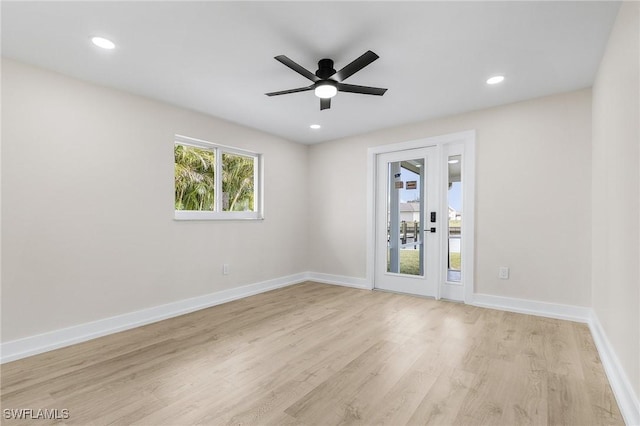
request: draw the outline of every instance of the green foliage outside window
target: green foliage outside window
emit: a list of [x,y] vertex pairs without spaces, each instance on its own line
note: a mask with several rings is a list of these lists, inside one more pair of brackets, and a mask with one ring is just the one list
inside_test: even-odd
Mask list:
[[223,194],[229,194],[224,196],[224,198],[228,197],[228,201],[223,202],[223,211],[254,211],[254,159],[249,157],[223,153],[222,159],[223,167],[223,177],[222,184]]
[[[216,206],[215,187],[216,151],[177,144],[174,146],[175,210],[214,211]],[[226,153],[222,153],[222,178],[223,204],[218,211],[254,211],[254,158]]]

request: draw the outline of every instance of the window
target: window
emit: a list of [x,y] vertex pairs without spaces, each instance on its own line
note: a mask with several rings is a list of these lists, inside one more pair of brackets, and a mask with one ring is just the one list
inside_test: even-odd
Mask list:
[[255,153],[182,136],[176,136],[174,148],[174,198],[175,218],[181,220],[234,219],[262,219],[262,190],[261,183],[262,155]]
[[461,282],[461,273],[462,235],[461,230],[463,210],[462,197],[462,155],[453,155],[448,157],[448,191],[447,195],[448,203],[448,250],[447,273],[447,281],[452,282]]

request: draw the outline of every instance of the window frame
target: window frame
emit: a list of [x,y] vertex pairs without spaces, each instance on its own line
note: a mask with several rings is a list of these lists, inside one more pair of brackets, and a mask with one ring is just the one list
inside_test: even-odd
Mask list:
[[[215,183],[214,195],[215,193],[214,211],[174,210],[174,220],[264,220],[263,197],[264,192],[263,183],[263,155],[259,153],[193,138],[181,135],[175,135],[174,140],[174,149],[176,145],[187,146],[214,151],[215,160],[215,171],[214,175]],[[224,211],[221,209],[223,204],[222,180],[223,154],[228,154],[254,158],[254,211]],[[175,177],[174,179],[174,207],[175,205]]]

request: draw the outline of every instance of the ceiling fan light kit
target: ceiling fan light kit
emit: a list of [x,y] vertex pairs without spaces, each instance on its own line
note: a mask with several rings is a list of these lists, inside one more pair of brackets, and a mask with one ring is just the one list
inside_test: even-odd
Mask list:
[[275,92],[266,93],[267,97],[313,90],[316,96],[320,98],[320,110],[329,109],[331,104],[331,98],[335,96],[339,91],[361,94],[383,96],[387,89],[365,86],[361,86],[341,83],[346,79],[379,58],[375,53],[369,50],[358,58],[347,65],[339,71],[334,70],[334,61],[330,59],[321,59],[318,63],[318,70],[314,73],[311,72],[282,54],[274,58],[314,83],[305,87]]
[[315,86],[314,92],[317,97],[322,99],[326,99],[334,97],[337,93],[337,88],[335,83],[328,81],[321,83]]

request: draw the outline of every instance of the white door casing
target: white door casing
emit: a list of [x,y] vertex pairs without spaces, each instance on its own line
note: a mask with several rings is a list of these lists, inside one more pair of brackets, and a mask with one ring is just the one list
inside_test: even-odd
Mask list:
[[[472,300],[474,289],[475,181],[475,130],[467,131],[388,145],[368,148],[367,189],[367,265],[366,280],[372,288],[409,293],[468,302]],[[422,210],[422,222],[430,229],[430,212],[436,210],[436,234],[424,232],[425,252],[425,266],[424,285],[418,284],[420,277],[409,277],[413,284],[399,284],[396,279],[406,283],[408,278],[401,274],[388,273],[387,266],[386,244],[387,240],[387,208],[377,204],[379,187],[388,185],[384,178],[379,175],[389,173],[377,162],[395,158],[380,156],[396,152],[402,160],[403,152],[427,148],[425,161],[435,163],[429,169],[438,175],[427,179],[427,191],[432,183],[438,185],[437,190],[426,194],[426,204]],[[447,159],[453,155],[460,155],[462,159],[461,169],[463,214],[461,228],[461,278],[459,282],[447,282],[448,248],[448,209],[447,196],[448,174]],[[429,263],[437,262],[437,267],[429,269]],[[430,195],[439,197],[436,201],[430,201]],[[384,257],[381,247],[384,238]],[[399,285],[392,288],[394,282]]]

